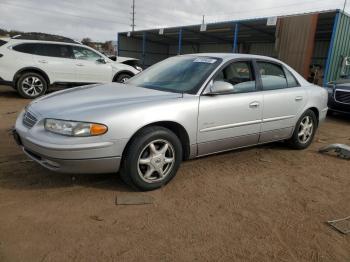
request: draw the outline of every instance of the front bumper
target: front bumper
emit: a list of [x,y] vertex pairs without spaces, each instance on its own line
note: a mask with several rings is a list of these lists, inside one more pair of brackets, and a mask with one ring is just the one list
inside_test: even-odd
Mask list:
[[31,151],[24,147],[22,147],[25,154],[32,159],[44,167],[50,170],[63,173],[91,174],[110,173],[114,173],[118,171],[120,166],[121,158],[119,157],[102,158],[96,159],[86,159],[74,160],[58,159],[50,158]]
[[100,173],[115,173],[119,170],[121,161],[122,150],[126,141],[122,140],[103,141],[101,138],[94,138],[81,140],[52,134],[44,130],[40,119],[36,125],[29,129],[23,125],[22,121],[23,117],[23,111],[16,121],[16,125],[13,134],[14,139],[22,148],[26,155],[47,169],[58,172],[67,173],[95,174]]
[[[41,165],[46,168],[53,171],[64,173],[81,173],[86,174],[109,173],[114,173],[118,171],[120,166],[121,158],[122,157],[89,158],[91,159],[66,159],[49,157],[40,153],[49,150],[46,148],[44,148],[29,142],[23,138],[14,130],[13,132],[13,136],[17,144],[22,147],[23,151],[27,156]],[[32,144],[33,146],[29,146]]]

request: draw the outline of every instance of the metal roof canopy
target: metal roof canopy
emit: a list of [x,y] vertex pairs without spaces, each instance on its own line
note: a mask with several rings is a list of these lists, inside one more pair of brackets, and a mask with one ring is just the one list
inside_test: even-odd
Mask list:
[[[230,21],[207,24],[206,31],[201,32],[200,29],[201,25],[194,25],[177,27],[163,28],[163,34],[160,34],[160,29],[143,30],[141,31],[119,33],[120,36],[126,36],[130,33],[130,38],[134,38],[142,40],[146,32],[146,41],[166,45],[178,45],[180,33],[182,30],[181,41],[183,45],[224,44],[233,44],[235,32],[235,25],[238,24],[239,28],[237,34],[237,39],[239,43],[275,42],[275,36],[276,26],[267,26],[267,17],[263,18]],[[329,40],[331,37],[336,10],[333,10],[319,13],[319,17],[316,35],[316,40]],[[300,16],[306,14],[298,14],[292,16]],[[281,16],[277,18],[290,17],[288,16]]]

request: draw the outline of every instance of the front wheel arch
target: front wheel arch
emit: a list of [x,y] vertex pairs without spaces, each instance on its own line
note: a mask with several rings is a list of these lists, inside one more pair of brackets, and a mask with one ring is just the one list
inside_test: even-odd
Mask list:
[[130,75],[128,76],[133,77],[135,74],[130,71],[121,71],[117,73],[116,73],[113,78],[112,82],[117,82],[118,77],[122,75],[123,74]]
[[124,149],[122,153],[122,158],[124,157],[128,148],[134,137],[138,135],[143,129],[150,127],[162,127],[168,129],[174,133],[179,139],[182,145],[183,153],[183,160],[188,160],[190,157],[191,152],[190,151],[190,143],[189,136],[185,128],[180,124],[176,122],[172,121],[159,121],[161,122],[157,122],[151,123],[140,128],[131,136]]

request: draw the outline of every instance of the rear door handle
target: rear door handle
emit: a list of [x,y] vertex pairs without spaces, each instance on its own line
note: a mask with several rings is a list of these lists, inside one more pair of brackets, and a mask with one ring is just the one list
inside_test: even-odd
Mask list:
[[295,101],[302,101],[303,99],[303,97],[301,96],[297,96],[295,99]]
[[85,66],[83,64],[79,63],[80,64],[75,64],[78,66]]
[[47,64],[47,60],[40,60],[37,62],[45,64],[46,62]]
[[259,102],[253,102],[249,104],[250,109],[251,108],[255,108],[259,107],[260,103],[259,105]]

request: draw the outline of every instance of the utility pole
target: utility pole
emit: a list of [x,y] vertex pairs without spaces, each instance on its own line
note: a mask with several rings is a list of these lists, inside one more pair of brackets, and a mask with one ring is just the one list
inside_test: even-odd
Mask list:
[[202,25],[206,24],[205,23],[205,15],[201,16],[203,17],[202,20]]
[[347,0],[344,1],[343,11],[344,13],[346,8],[347,2]]
[[133,0],[132,9],[132,14],[131,12],[132,16],[132,25],[131,23],[132,31],[136,30],[135,29],[135,25],[136,27],[135,22],[135,0]]

